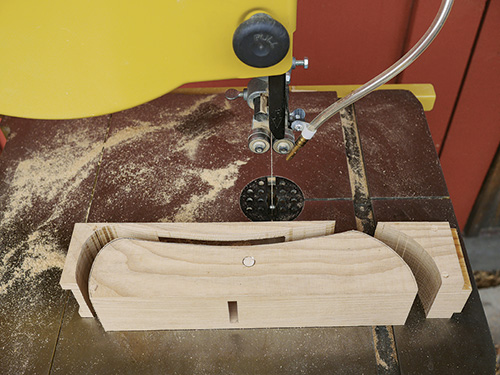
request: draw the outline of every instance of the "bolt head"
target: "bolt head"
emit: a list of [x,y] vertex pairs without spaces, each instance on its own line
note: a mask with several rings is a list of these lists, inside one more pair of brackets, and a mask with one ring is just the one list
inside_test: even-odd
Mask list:
[[308,57],[304,57],[303,61],[303,65],[304,69],[308,69],[309,63]]
[[300,120],[295,120],[297,121],[293,121],[291,125],[292,130],[297,131],[302,131],[304,128],[304,122]]
[[285,154],[289,152],[290,150],[289,146],[287,145],[289,144],[283,144],[278,147],[278,152],[281,154]]
[[260,141],[254,143],[253,148],[255,153],[259,153],[259,154],[264,152],[266,148],[266,146],[264,142]]

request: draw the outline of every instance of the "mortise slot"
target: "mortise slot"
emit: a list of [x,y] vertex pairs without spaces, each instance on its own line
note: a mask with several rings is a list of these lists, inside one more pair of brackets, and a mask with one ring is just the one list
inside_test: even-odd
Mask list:
[[237,301],[228,301],[229,319],[230,323],[238,323],[238,312]]

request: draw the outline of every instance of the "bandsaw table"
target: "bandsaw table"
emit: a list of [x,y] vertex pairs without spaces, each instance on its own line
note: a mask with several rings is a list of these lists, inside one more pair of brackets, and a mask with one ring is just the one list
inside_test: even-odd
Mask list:
[[[493,372],[495,356],[487,322],[475,287],[463,312],[450,319],[425,319],[418,299],[405,326],[234,330],[129,332],[104,332],[97,319],[80,318],[74,298],[58,286],[61,269],[74,222],[234,221],[247,221],[239,206],[240,193],[247,183],[259,177],[272,175],[286,177],[299,185],[305,196],[305,208],[296,220],[336,220],[336,233],[355,228],[371,233],[377,221],[449,221],[453,228],[458,226],[421,105],[408,91],[378,91],[358,102],[348,111],[331,119],[291,163],[276,154],[254,155],[245,147],[250,114],[244,101],[227,102],[222,95],[194,95],[168,94],[147,104],[111,115],[81,120],[49,121],[4,118],[2,123],[11,128],[13,135],[0,159],[0,261],[3,268],[0,289],[0,373],[5,374],[124,374],[131,373],[202,374],[399,374],[485,374]],[[335,99],[335,93],[292,93],[290,106],[305,108],[308,121]]]

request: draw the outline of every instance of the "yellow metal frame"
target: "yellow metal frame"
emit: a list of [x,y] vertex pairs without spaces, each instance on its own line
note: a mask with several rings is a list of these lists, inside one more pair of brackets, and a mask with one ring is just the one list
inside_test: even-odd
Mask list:
[[[436,96],[434,88],[432,84],[385,84],[376,89],[375,91],[380,90],[407,90],[413,93],[421,103],[425,111],[431,111],[434,107]],[[333,85],[331,86],[292,86],[291,90],[296,92],[319,91],[336,91],[338,96],[342,97],[347,95],[362,85]]]
[[123,0],[1,0],[0,5],[0,106],[0,114],[34,118],[75,118],[99,115],[132,107],[160,96],[188,82],[242,78],[282,74],[291,68],[292,48],[282,61],[273,67],[261,69],[247,66],[238,59],[232,48],[232,36],[239,24],[256,12],[265,12],[283,24],[289,32],[292,45],[296,22],[297,0],[145,0],[141,1]]
[[[412,92],[422,104],[424,111],[431,111],[434,107],[436,99],[436,94],[432,84],[387,84],[381,86],[376,90],[407,90]],[[360,86],[361,85],[324,85],[302,86],[290,86],[290,90],[293,92],[320,92],[325,91],[329,92],[336,91],[339,98],[345,96]],[[224,93],[230,87],[211,87],[209,88],[183,88],[174,90],[175,93],[194,94]],[[240,91],[244,89],[244,87],[236,87],[236,89]]]

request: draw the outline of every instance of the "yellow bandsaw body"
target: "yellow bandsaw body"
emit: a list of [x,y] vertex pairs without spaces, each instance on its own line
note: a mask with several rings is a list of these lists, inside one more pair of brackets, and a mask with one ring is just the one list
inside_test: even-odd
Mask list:
[[278,64],[267,68],[254,68],[240,61],[233,50],[232,42],[233,34],[239,25],[256,13],[267,13],[284,26],[290,36],[290,47],[296,24],[297,0],[145,0],[141,1],[119,0],[2,0],[0,7],[0,114],[31,118],[59,119],[94,116],[126,109],[156,98],[188,82],[276,75],[285,73],[292,66],[292,47]]

